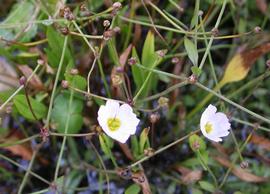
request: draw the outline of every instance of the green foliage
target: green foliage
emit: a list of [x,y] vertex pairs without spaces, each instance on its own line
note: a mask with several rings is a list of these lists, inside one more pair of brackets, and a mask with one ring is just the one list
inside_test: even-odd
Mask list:
[[[35,118],[32,113],[27,101],[26,96],[22,94],[21,94],[14,97],[13,102],[17,110],[21,115],[27,119],[31,120],[35,120]],[[37,119],[40,119],[45,117],[47,113],[47,107],[42,103],[36,100],[31,97],[29,97],[30,103],[34,113],[36,115]]]
[[83,111],[83,103],[81,100],[74,98],[69,111],[69,95],[59,94],[56,98],[54,102],[54,105],[52,111],[52,121],[56,127],[57,131],[61,133],[64,133],[68,115],[70,115],[69,126],[67,130],[67,133],[78,133],[80,130],[83,124],[82,109]]
[[125,190],[125,194],[137,194],[141,191],[140,186],[137,185],[137,184],[133,184],[131,185]]
[[191,61],[193,65],[197,66],[198,64],[198,55],[197,46],[193,43],[195,42],[193,42],[186,37],[184,39],[184,45],[187,52],[188,56]]

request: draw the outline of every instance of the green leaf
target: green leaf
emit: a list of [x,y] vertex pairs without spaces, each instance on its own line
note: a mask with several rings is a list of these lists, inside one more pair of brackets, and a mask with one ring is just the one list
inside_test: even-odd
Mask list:
[[[1,25],[16,24],[22,23],[26,23],[30,21],[35,19],[33,17],[35,10],[35,5],[32,3],[28,1],[21,1],[21,2],[14,4],[6,19],[2,22],[1,21]],[[5,28],[7,29],[1,28],[0,31],[0,36],[7,40],[13,40],[16,36],[19,33],[28,25],[18,25],[18,27],[16,28]],[[23,35],[19,40],[22,42],[30,41],[30,39],[36,35],[37,31],[37,26],[36,24],[32,24],[30,28]]]
[[145,146],[148,140],[148,138],[149,128],[146,128],[141,132],[140,137],[140,145],[139,143],[140,149],[140,153],[143,153]]
[[192,73],[198,77],[199,77],[202,71],[199,67],[195,66],[192,66],[191,69]]
[[70,113],[69,110],[69,95],[59,94],[56,98],[54,102],[54,106],[52,110],[52,121],[56,126],[57,131],[63,133],[65,132],[65,128],[68,116],[70,114],[69,126],[67,132],[68,133],[78,133],[81,128],[83,124],[83,119],[82,115],[83,103],[82,101],[77,99],[78,98],[74,98],[70,108]]
[[[144,78],[142,69],[141,69],[135,65],[133,65],[131,66],[133,78],[136,85],[136,88],[138,88],[143,84]],[[133,47],[132,50],[132,57],[136,59],[137,63],[141,64],[141,62],[140,61],[135,47]]]
[[65,74],[66,79],[70,84],[73,87],[81,90],[85,90],[86,86],[87,86],[87,82],[85,78],[79,75],[75,75]]
[[199,181],[199,184],[201,188],[212,193],[215,191],[215,186],[210,183],[206,181]]
[[125,191],[125,194],[138,194],[141,190],[140,186],[136,184],[134,184],[130,185]]
[[132,154],[134,155],[136,159],[140,156],[139,143],[137,137],[138,136],[133,135],[135,136],[131,136],[131,149],[132,147],[131,151],[132,149]]
[[146,40],[145,40],[142,52],[142,65],[146,67],[153,68],[154,68],[155,63],[157,59],[157,54],[155,52],[155,44],[154,46],[155,39],[154,35],[150,30],[147,35]]
[[184,39],[184,45],[187,52],[189,58],[193,64],[193,65],[197,66],[198,62],[198,53],[196,45],[190,40],[186,37]]
[[[13,102],[16,108],[21,115],[27,119],[31,120],[35,120],[34,116],[33,116],[32,112],[31,112],[27,102],[26,96],[22,94],[21,94],[14,97]],[[33,111],[38,119],[45,118],[45,117],[47,113],[47,107],[42,103],[36,100],[31,97],[29,97],[29,98]]]
[[191,135],[189,138],[189,145],[191,149],[195,152],[199,151],[197,150],[201,151],[204,151],[206,149],[206,145],[203,139],[198,136],[199,135],[193,134],[195,135]]

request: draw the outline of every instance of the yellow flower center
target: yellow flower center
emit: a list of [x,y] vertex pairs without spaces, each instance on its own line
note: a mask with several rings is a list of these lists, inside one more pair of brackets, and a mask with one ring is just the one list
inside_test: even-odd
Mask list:
[[211,123],[209,122],[208,121],[205,125],[205,130],[208,135],[213,129],[213,127]]
[[121,125],[121,123],[119,119],[117,118],[110,118],[107,120],[107,124],[109,128],[111,131],[115,131],[119,129]]

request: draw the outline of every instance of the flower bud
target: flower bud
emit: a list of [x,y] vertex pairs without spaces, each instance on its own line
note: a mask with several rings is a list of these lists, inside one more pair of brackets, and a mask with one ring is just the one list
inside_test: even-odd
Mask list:
[[122,8],[122,4],[120,2],[116,2],[111,6],[115,9],[113,10],[117,10],[117,11]]
[[165,97],[160,97],[158,100],[158,105],[161,107],[167,108],[168,106],[169,99]]
[[26,84],[26,80],[25,76],[22,76],[19,80],[19,84],[21,85],[25,85]]
[[188,82],[192,84],[195,84],[197,81],[197,76],[193,74],[192,75],[188,77]]
[[104,20],[103,22],[103,26],[106,28],[108,28],[110,25],[110,21],[108,20]]
[[249,163],[247,161],[243,161],[240,163],[240,167],[243,169],[245,169],[249,167]]
[[137,59],[134,57],[132,57],[128,59],[128,64],[131,66],[136,64],[137,63]]
[[70,74],[73,75],[77,75],[79,73],[78,69],[74,68],[73,67],[70,71]]
[[69,86],[69,84],[67,80],[62,80],[61,84],[62,88],[67,89]]
[[113,74],[111,77],[113,86],[117,86],[121,85],[123,81],[121,76],[118,74]]
[[151,123],[153,124],[157,122],[160,118],[160,114],[158,113],[152,113],[149,118]]
[[217,28],[213,28],[211,31],[212,35],[216,37],[217,36],[219,35],[219,30]]
[[254,29],[255,34],[256,33],[259,33],[263,30],[258,26],[257,25]]
[[42,59],[38,59],[37,62],[38,65],[44,65],[45,63],[46,62]]

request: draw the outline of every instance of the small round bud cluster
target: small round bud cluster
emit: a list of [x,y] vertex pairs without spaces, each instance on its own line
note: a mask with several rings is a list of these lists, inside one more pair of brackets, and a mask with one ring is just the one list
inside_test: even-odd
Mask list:
[[120,66],[119,66],[117,67],[116,68],[116,72],[119,73],[124,73],[124,67]]
[[68,27],[62,27],[58,30],[60,30],[61,34],[65,35],[65,36],[69,34],[69,30]]
[[137,63],[137,59],[134,57],[132,57],[128,59],[128,64],[131,66],[136,64]]
[[61,17],[62,17],[70,21],[74,20],[75,18],[69,7],[65,7],[61,9],[59,14],[60,16]]
[[119,2],[115,2],[115,4],[114,2],[112,6],[114,10],[118,11],[122,8],[122,4]]
[[204,12],[201,10],[198,11],[198,16],[201,17],[203,16]]
[[245,169],[249,167],[249,163],[247,161],[243,161],[240,163],[240,167],[243,169]]
[[168,50],[159,50],[155,52],[159,55],[158,56],[162,58],[166,55],[167,51]]
[[113,9],[111,13],[112,16],[115,16],[120,9],[122,8],[122,4],[119,2],[115,2],[112,6]]
[[103,22],[103,26],[106,28],[108,28],[110,25],[110,21],[108,20],[104,20]]
[[86,16],[90,16],[91,15],[88,9],[85,4],[81,4],[80,7],[80,15],[84,17]]
[[62,80],[61,84],[62,88],[67,89],[69,86],[69,84],[67,80]]
[[267,67],[270,69],[270,60],[269,58],[266,62]]
[[38,65],[44,65],[45,63],[46,62],[42,59],[38,59],[37,62]]
[[158,105],[161,107],[167,108],[168,106],[169,99],[165,97],[160,97],[158,100]]
[[181,60],[177,57],[173,57],[171,61],[173,64],[178,64],[180,61]]
[[113,74],[111,75],[112,85],[116,87],[117,86],[121,85],[123,83],[122,76],[118,74]]
[[254,32],[256,33],[260,33],[262,31],[261,27],[257,26],[254,28]]
[[200,143],[198,141],[194,141],[192,144],[192,149],[195,150],[199,150],[200,148]]
[[117,32],[118,34],[120,32],[120,28],[118,27],[114,27],[116,28],[106,30],[103,34],[103,39],[107,41],[108,40],[115,36]]
[[149,118],[151,123],[153,124],[157,122],[160,118],[160,114],[158,113],[152,113]]
[[148,148],[144,150],[144,155],[147,156],[153,156],[155,151],[154,150],[153,148]]
[[212,35],[216,37],[217,36],[219,35],[219,30],[217,28],[213,28],[211,31]]
[[8,115],[9,114],[12,112],[12,106],[9,104],[10,105],[6,106],[5,111]]
[[78,69],[74,68],[73,67],[70,71],[70,74],[73,75],[77,75],[79,73]]
[[26,78],[27,77],[23,76],[19,79],[19,84],[21,85],[25,85],[26,83]]
[[117,174],[122,178],[127,180],[132,179],[132,172],[130,168],[121,168],[117,169]]
[[193,74],[192,75],[188,77],[188,82],[192,84],[195,84],[197,81],[197,76]]

